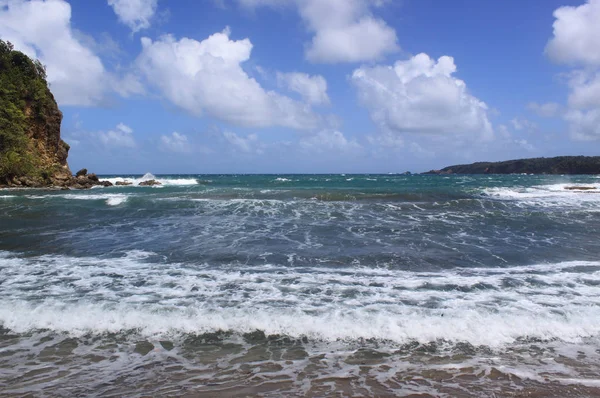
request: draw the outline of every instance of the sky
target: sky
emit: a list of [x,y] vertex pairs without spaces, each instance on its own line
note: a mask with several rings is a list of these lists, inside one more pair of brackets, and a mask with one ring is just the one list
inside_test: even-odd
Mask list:
[[46,65],[49,84],[63,114],[62,137],[70,145],[69,164],[74,171],[84,167],[99,174],[246,173],[359,173],[420,172],[453,164],[560,155],[599,155],[600,129],[600,0],[500,0],[107,0],[0,0],[0,39],[11,41],[16,48]]

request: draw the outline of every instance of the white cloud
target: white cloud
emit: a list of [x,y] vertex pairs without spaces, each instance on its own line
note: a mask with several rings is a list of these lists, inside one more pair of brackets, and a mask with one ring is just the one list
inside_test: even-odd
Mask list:
[[[495,143],[496,147],[504,147],[513,150],[524,150],[528,152],[535,152],[536,148],[527,139],[515,137],[513,133],[509,129],[506,125],[500,124],[497,129],[498,137],[499,138]],[[522,130],[528,128],[527,123],[524,124],[515,118],[511,122],[516,131]],[[514,121],[518,121],[516,125]]]
[[553,12],[556,19],[553,25],[554,32],[554,36],[548,43],[546,47],[546,52],[551,59],[557,62],[572,64],[578,64],[600,66],[600,15],[600,0],[589,0],[584,4],[577,7],[570,6],[560,7]]
[[320,153],[325,152],[348,152],[360,150],[362,147],[354,140],[347,139],[340,131],[334,130],[323,130],[315,134],[301,139],[299,144],[302,149],[312,152],[316,152]]
[[241,5],[248,8],[254,8],[262,6],[277,7],[281,7],[293,4],[295,0],[237,0]]
[[396,32],[382,20],[372,15],[371,8],[383,5],[387,1],[379,0],[237,0],[240,4],[246,7],[257,7],[261,6],[280,7],[295,4],[308,30],[315,35],[307,45],[305,51],[306,58],[312,62],[321,63],[360,62],[377,60],[388,54],[399,50]]
[[240,136],[234,133],[229,131],[223,132],[223,136],[229,144],[231,144],[235,150],[240,152],[247,153],[251,153],[262,154],[264,151],[264,145],[260,143],[256,134],[250,134],[245,137]]
[[398,61],[392,66],[361,67],[353,72],[351,79],[357,90],[360,101],[368,109],[373,120],[384,132],[445,134],[464,135],[488,139],[494,135],[488,117],[486,104],[469,93],[465,82],[452,76],[456,69],[453,58],[446,56],[440,57],[437,62],[425,54],[421,53],[406,61]]
[[310,62],[321,63],[360,62],[381,59],[383,55],[399,50],[395,31],[383,21],[369,16],[366,16],[357,21],[349,23],[345,26],[322,29],[316,31],[310,46],[306,49],[306,57]]
[[294,72],[296,73],[277,73],[277,79],[280,85],[285,87],[292,91],[296,92],[301,95],[304,100],[309,103],[314,105],[329,104],[330,102],[327,92],[327,83],[324,77],[317,75],[311,76],[307,74]]
[[556,116],[560,112],[561,108],[559,104],[552,102],[539,104],[535,102],[530,102],[527,106],[528,109],[533,112],[542,117],[551,117]]
[[367,136],[367,139],[370,144],[374,146],[379,147],[382,149],[399,149],[404,148],[405,144],[403,139],[399,136],[388,132],[383,134],[375,135],[371,135]]
[[111,6],[118,17],[119,21],[128,26],[134,33],[140,30],[149,28],[151,24],[151,21],[156,12],[157,6],[157,0],[108,0],[108,4]]
[[132,148],[136,147],[135,140],[133,134],[133,130],[128,126],[120,122],[115,129],[104,132],[99,132],[98,136],[100,140],[105,146],[110,147],[119,147]]
[[554,31],[554,37],[550,39],[546,47],[546,53],[553,61],[573,65],[582,69],[574,70],[569,73],[568,85],[570,90],[566,109],[563,114],[563,118],[569,125],[569,131],[572,138],[578,140],[600,140],[600,39],[600,0],[588,0],[585,4],[575,7],[560,7],[553,13],[556,19],[553,25]]
[[569,82],[570,93],[568,99],[568,109],[563,117],[569,124],[569,130],[572,138],[583,141],[600,139],[600,71],[591,72],[582,70],[572,72]]
[[593,72],[587,71],[575,71],[571,73],[568,85],[571,90],[568,100],[568,104],[570,108],[579,109],[587,109],[600,108],[600,71]]
[[22,51],[31,57],[37,58],[46,65],[48,78],[53,93],[60,105],[80,105],[84,106],[95,105],[102,101],[111,81],[99,57],[77,39],[71,27],[71,7],[66,1],[60,0],[46,1],[0,0],[0,38],[11,41],[17,50]]
[[249,59],[253,44],[247,39],[234,41],[229,38],[230,33],[227,29],[222,32],[214,34],[202,41],[186,38],[176,40],[172,35],[166,35],[155,41],[145,37],[141,39],[143,50],[137,60],[137,64],[150,84],[154,84],[166,98],[176,105],[192,114],[200,116],[205,113],[220,120],[240,126],[255,127],[280,126],[298,129],[313,129],[320,123],[320,119],[308,105],[281,95],[273,91],[265,91],[256,80],[250,77],[242,68],[242,64]]
[[510,122],[513,126],[514,129],[518,131],[523,130],[527,130],[529,131],[538,129],[537,128],[537,124],[527,119],[523,118],[513,118]]
[[530,152],[534,152],[536,149],[535,147],[526,140],[524,139],[515,139],[514,141],[514,145],[515,144],[523,149],[524,149]]
[[191,151],[191,148],[188,139],[186,135],[174,132],[170,135],[163,135],[160,137],[163,148],[169,151],[173,152],[186,153]]
[[600,108],[585,111],[574,109],[568,110],[565,115],[565,119],[569,124],[569,130],[572,137],[577,140],[586,141],[596,140],[600,139]]

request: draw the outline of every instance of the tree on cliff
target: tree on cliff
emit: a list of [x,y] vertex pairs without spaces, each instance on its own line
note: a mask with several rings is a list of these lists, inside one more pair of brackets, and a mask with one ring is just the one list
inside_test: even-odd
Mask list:
[[51,179],[57,173],[70,174],[66,161],[69,146],[60,139],[60,126],[62,115],[48,87],[45,68],[38,60],[33,60],[21,52],[15,50],[10,42],[0,40],[0,184],[10,183],[16,179],[22,177],[40,181],[40,184]]

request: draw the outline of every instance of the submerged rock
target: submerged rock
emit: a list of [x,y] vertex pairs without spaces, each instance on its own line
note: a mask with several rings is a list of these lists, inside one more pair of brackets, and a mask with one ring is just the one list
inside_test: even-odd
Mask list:
[[127,186],[132,185],[132,183],[127,181],[118,181],[113,185],[118,186]]
[[141,341],[135,344],[134,352],[139,354],[143,356],[147,355],[150,352],[155,348],[153,344],[147,341]]
[[580,191],[595,190],[596,188],[597,187],[590,186],[566,186],[568,187],[564,187],[564,189],[569,190],[582,190]]

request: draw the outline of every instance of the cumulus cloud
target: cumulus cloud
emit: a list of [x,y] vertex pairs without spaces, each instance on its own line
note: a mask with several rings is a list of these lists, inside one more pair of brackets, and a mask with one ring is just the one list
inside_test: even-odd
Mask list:
[[255,134],[250,134],[244,137],[229,131],[223,132],[223,136],[228,143],[237,151],[250,154],[251,153],[262,154],[264,151],[264,145],[258,140],[258,136]]
[[587,111],[572,109],[568,110],[565,115],[565,120],[569,122],[569,130],[572,137],[577,140],[586,141],[596,140],[600,139],[600,108]]
[[201,41],[188,38],[177,39],[171,35],[166,35],[155,41],[145,37],[141,39],[143,49],[137,60],[137,64],[149,83],[155,86],[169,101],[192,114],[199,116],[205,113],[220,120],[240,126],[253,127],[279,126],[300,129],[313,129],[320,123],[320,119],[312,110],[310,106],[272,91],[267,91],[244,71],[242,64],[250,58],[252,44],[249,39],[231,40],[229,28],[222,32],[216,33]]
[[149,28],[151,24],[151,21],[156,12],[157,6],[157,0],[108,0],[108,4],[112,7],[120,22],[128,26],[134,33],[140,30]]
[[600,140],[600,71],[591,72],[587,70],[572,71],[568,84],[570,91],[568,98],[567,105],[568,105],[563,117],[569,124],[569,130],[572,138],[579,140]]
[[569,130],[572,138],[578,140],[595,140],[600,139],[600,70],[600,11],[600,0],[588,0],[585,4],[575,7],[570,6],[557,8],[554,13],[555,18],[553,35],[546,47],[546,53],[553,61],[572,65],[580,69],[573,70],[569,75],[568,84],[570,91],[567,103],[567,108],[563,115],[569,126]]
[[186,135],[174,132],[170,135],[162,135],[160,138],[162,144],[162,148],[172,152],[185,153],[190,152],[191,148],[188,139]]
[[22,51],[31,57],[39,59],[47,68],[48,81],[57,100],[62,105],[80,105],[84,106],[95,105],[101,102],[110,83],[110,79],[99,57],[79,40],[75,36],[71,26],[71,7],[66,1],[60,0],[48,1],[34,0],[30,1],[16,0],[0,0],[0,38],[10,41],[14,44],[15,49]]
[[568,84],[571,90],[568,99],[568,104],[570,108],[579,109],[589,109],[600,108],[600,71],[591,72],[587,70],[572,71]]
[[280,7],[295,4],[307,28],[313,35],[312,41],[306,45],[305,56],[309,61],[318,63],[360,62],[377,60],[388,54],[400,50],[395,30],[389,26],[381,19],[373,16],[371,9],[386,3],[381,0],[238,0],[244,7],[256,7],[263,6]]
[[372,120],[385,131],[399,133],[467,135],[487,139],[493,137],[493,131],[488,118],[486,104],[469,93],[465,82],[452,76],[456,71],[454,59],[448,56],[442,56],[436,61],[430,58],[427,54],[421,53],[405,61],[398,61],[392,66],[361,67],[353,72],[351,79],[358,92],[359,101],[369,110]]
[[551,59],[559,63],[578,64],[600,66],[600,25],[600,0],[589,0],[584,4],[576,7],[570,6],[560,7],[554,11],[555,22],[553,24],[553,38],[551,38],[546,47],[546,52]]
[[340,131],[334,130],[322,130],[316,134],[302,138],[299,143],[300,147],[306,151],[322,153],[323,152],[331,152],[335,153],[356,151],[361,149],[361,146],[354,140],[347,139]]
[[294,72],[295,73],[277,73],[277,79],[280,86],[283,86],[301,95],[305,102],[316,105],[329,104],[330,102],[327,92],[327,83],[324,77],[317,75],[311,76],[307,74]]
[[527,106],[528,109],[533,112],[539,116],[544,117],[554,117],[560,112],[561,108],[559,104],[552,102],[544,103],[540,104],[536,102],[530,102]]
[[135,140],[133,134],[133,130],[128,126],[120,122],[115,129],[104,132],[99,132],[98,137],[103,144],[108,147],[115,147],[132,148],[136,147]]

